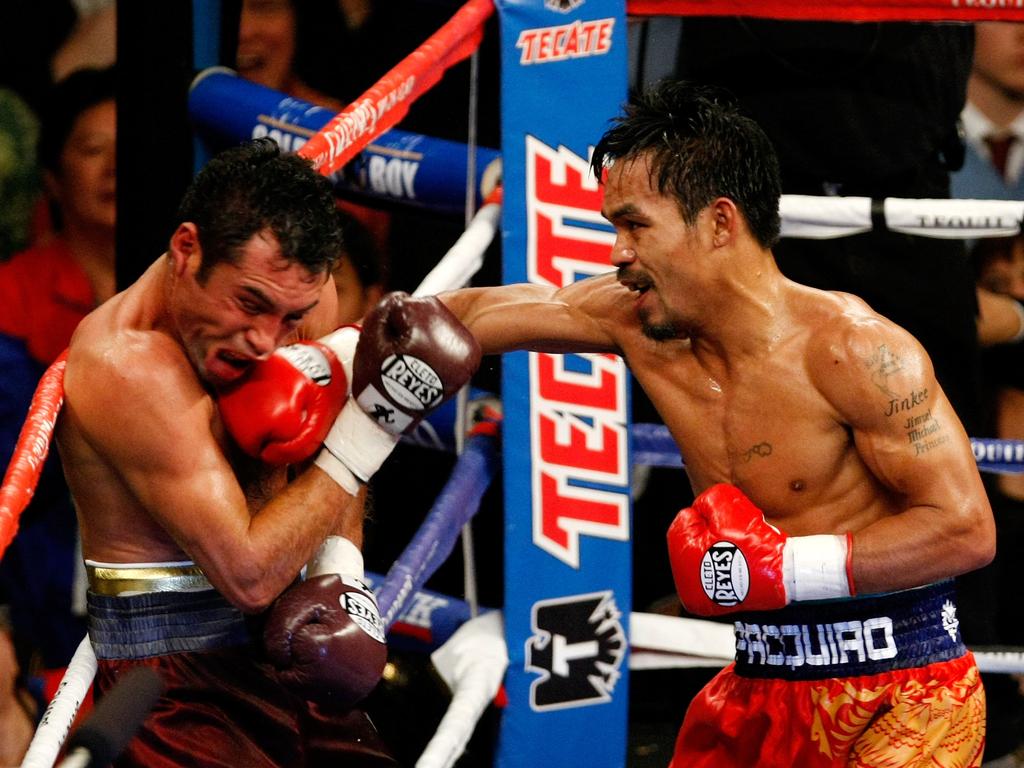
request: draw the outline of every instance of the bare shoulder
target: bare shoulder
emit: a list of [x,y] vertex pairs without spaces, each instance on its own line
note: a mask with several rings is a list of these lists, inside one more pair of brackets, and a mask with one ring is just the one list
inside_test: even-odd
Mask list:
[[807,368],[812,380],[823,394],[841,413],[855,421],[885,416],[902,402],[918,404],[938,394],[931,361],[923,347],[909,332],[873,310],[862,300],[849,294],[831,293],[807,348]]
[[127,445],[132,442],[141,430],[159,430],[175,434],[202,420],[208,423],[213,409],[212,399],[200,384],[182,348],[169,335],[158,331],[121,328],[105,334],[86,328],[76,336],[70,348],[65,377],[65,396],[75,422],[92,444],[114,442]]

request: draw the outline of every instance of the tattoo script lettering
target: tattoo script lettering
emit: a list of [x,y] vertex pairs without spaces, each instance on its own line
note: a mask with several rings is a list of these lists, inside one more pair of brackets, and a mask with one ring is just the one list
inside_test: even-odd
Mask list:
[[928,387],[922,389],[913,391],[908,397],[893,397],[888,403],[884,415],[890,417],[900,412],[910,410],[925,402],[928,396]]
[[932,415],[931,408],[924,413],[916,416],[909,417],[905,420],[904,427],[909,443],[915,448],[915,455],[919,456],[945,443],[950,439],[949,434],[941,434],[941,424]]
[[743,453],[743,462],[749,462],[755,456],[766,457],[772,454],[772,446],[766,442],[762,442],[753,446]]

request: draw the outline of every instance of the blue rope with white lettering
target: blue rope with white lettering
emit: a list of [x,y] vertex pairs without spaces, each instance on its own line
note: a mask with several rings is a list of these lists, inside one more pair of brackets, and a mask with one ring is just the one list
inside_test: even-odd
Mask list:
[[[660,467],[682,467],[683,464],[676,444],[665,426],[657,424],[636,424],[631,428],[633,464]],[[980,471],[1007,474],[1024,472],[1024,441],[987,438],[971,438],[971,446]]]

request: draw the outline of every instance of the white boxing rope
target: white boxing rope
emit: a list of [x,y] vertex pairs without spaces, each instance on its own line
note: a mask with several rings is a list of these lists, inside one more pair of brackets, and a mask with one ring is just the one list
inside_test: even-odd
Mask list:
[[481,267],[486,250],[494,238],[500,221],[502,206],[496,202],[488,202],[480,208],[465,231],[414,291],[414,296],[427,296],[465,286]]
[[480,718],[498,693],[509,661],[505,640],[502,614],[496,610],[469,620],[458,629],[447,642],[430,656],[435,667],[452,692],[452,699],[434,735],[415,764],[415,768],[451,768],[462,754]]
[[21,764],[21,768],[52,768],[97,671],[97,662],[88,635],[81,642],[71,660],[54,696],[47,707]]
[[866,197],[815,196],[785,194],[781,198],[782,237],[826,239],[868,232],[880,221],[889,230],[906,234],[948,239],[966,239],[984,237],[1012,236],[1019,233],[1024,215],[1024,201],[957,199],[917,199],[887,198],[878,202]]

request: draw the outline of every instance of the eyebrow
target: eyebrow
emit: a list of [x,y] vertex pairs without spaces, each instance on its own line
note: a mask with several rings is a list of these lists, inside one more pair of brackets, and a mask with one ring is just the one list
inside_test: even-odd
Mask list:
[[640,211],[634,203],[627,203],[609,213],[605,213],[602,209],[601,215],[609,221],[627,215],[638,214]]
[[[278,309],[277,304],[260,289],[252,286],[243,286],[242,290],[247,293],[259,303],[263,311],[275,311]],[[305,315],[319,303],[319,297],[306,307],[284,313],[286,315],[293,316],[297,316]]]

